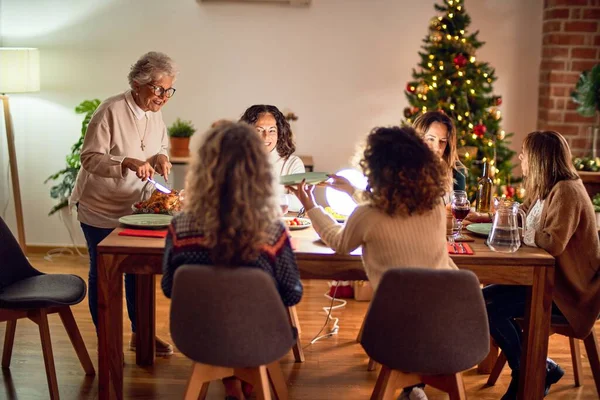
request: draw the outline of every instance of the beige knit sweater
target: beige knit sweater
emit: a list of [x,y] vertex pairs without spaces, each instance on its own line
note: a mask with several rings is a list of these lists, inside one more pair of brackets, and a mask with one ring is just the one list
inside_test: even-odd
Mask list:
[[441,203],[432,210],[420,215],[391,217],[378,209],[367,204],[358,206],[348,219],[345,226],[338,224],[320,206],[307,211],[316,231],[325,243],[338,253],[350,253],[361,245],[363,263],[370,282],[376,288],[384,272],[388,269],[398,267],[416,267],[440,269],[458,269],[449,256],[446,245],[446,211]]
[[[125,157],[148,161],[153,166],[158,153],[168,156],[167,148],[168,139],[165,125],[160,112],[144,112],[134,101],[130,91],[106,99],[98,108],[88,126],[81,154],[81,167],[70,201],[71,206],[78,203],[78,219],[85,224],[102,228],[114,228],[118,226],[118,218],[132,213],[132,203],[142,200],[145,183],[138,178],[134,172],[127,170],[123,172],[121,164]],[[144,151],[140,146],[143,137]],[[148,186],[147,190],[154,189]]]
[[[556,258],[555,283],[553,299],[579,338],[585,338],[590,331],[600,312],[600,246],[593,206],[581,179],[558,182],[545,199],[540,220],[540,226],[535,235],[535,242],[537,246],[547,251]],[[528,208],[530,203],[526,202],[523,208]]]

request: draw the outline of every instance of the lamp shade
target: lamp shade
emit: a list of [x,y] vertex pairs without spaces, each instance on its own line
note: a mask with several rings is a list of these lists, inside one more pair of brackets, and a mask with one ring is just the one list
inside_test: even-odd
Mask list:
[[15,93],[34,92],[40,90],[39,55],[38,49],[32,48],[8,48],[0,47],[0,93]]

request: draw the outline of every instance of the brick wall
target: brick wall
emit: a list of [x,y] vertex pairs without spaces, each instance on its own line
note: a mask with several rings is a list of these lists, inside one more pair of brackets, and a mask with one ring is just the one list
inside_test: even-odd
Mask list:
[[555,130],[565,135],[571,146],[574,155],[587,155],[591,147],[591,136],[589,128],[595,122],[593,118],[584,118],[575,111],[577,105],[569,97],[582,71],[588,70],[600,62],[600,0],[544,0],[542,56],[540,72],[538,128]]

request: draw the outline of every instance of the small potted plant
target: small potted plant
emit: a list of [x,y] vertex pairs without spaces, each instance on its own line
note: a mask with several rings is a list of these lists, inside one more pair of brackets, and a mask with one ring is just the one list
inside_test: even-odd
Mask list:
[[196,130],[191,122],[192,121],[184,121],[179,118],[177,118],[175,122],[168,128],[168,133],[170,140],[170,155],[176,157],[189,157],[189,147],[190,137],[194,134]]
[[594,207],[596,217],[596,221],[598,229],[600,229],[600,193],[599,193],[595,195],[592,200]]

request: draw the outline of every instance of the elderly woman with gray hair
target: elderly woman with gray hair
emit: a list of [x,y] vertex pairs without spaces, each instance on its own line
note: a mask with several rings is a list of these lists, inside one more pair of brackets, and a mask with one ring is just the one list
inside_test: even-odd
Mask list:
[[[128,76],[130,90],[107,99],[98,107],[88,126],[81,153],[81,167],[70,201],[77,206],[79,220],[87,243],[90,259],[88,301],[93,322],[97,327],[97,245],[118,226],[120,217],[131,214],[131,206],[143,196],[145,181],[158,173],[167,180],[171,167],[167,150],[168,136],[160,110],[176,92],[173,86],[177,73],[176,66],[167,55],[157,52],[149,52],[141,57],[132,67]],[[135,351],[135,275],[125,275],[125,282],[127,306],[133,332],[129,348]],[[156,338],[156,355],[168,355],[173,353],[172,345]]]

